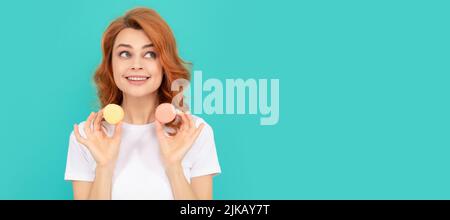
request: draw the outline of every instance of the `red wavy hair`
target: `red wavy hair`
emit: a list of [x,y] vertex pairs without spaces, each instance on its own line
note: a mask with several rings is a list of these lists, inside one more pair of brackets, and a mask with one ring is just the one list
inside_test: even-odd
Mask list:
[[[174,36],[169,26],[156,11],[148,8],[136,8],[129,11],[123,16],[118,18],[111,23],[103,34],[102,41],[102,49],[103,57],[101,63],[95,72],[94,79],[97,89],[97,94],[102,108],[108,104],[112,103],[121,105],[123,100],[123,94],[116,85],[114,81],[112,69],[112,51],[115,40],[120,31],[126,28],[132,28],[144,31],[153,44],[163,69],[163,76],[161,84],[158,90],[159,102],[163,103],[167,102],[171,103],[173,98],[181,91],[172,91],[171,86],[173,81],[180,78],[190,80],[191,76],[186,66],[188,64],[179,57]],[[179,105],[186,110],[187,106],[183,102],[181,98]]]

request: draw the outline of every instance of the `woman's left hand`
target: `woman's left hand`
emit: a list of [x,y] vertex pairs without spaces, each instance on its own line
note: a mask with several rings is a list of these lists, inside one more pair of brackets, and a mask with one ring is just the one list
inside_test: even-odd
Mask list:
[[181,162],[185,155],[191,147],[201,132],[205,124],[201,123],[197,129],[194,121],[192,117],[189,113],[180,113],[179,115],[182,119],[182,124],[178,132],[173,136],[168,136],[165,132],[163,126],[159,121],[155,120],[156,132],[160,147],[161,156],[166,169],[174,166],[181,165]]

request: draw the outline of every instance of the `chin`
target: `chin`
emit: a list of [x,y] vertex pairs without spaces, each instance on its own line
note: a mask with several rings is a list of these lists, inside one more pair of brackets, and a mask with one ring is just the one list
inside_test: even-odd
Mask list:
[[133,97],[137,98],[149,96],[158,91],[139,91],[133,90],[135,91],[131,90],[123,90],[124,95],[131,97]]

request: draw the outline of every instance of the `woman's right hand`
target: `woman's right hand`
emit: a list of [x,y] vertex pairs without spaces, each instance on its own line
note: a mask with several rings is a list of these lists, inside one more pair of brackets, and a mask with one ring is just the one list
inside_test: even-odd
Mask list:
[[[97,167],[109,168],[114,169],[115,163],[117,159],[119,153],[121,138],[121,129],[122,121],[116,124],[114,129],[114,133],[110,138],[107,134],[101,123],[103,116],[103,109],[96,113],[91,112],[84,126],[84,131],[86,135],[86,139],[80,135],[79,128],[77,124],[74,125],[74,133],[77,141],[86,146],[94,158],[97,164]],[[93,119],[94,121],[92,128],[91,126]]]

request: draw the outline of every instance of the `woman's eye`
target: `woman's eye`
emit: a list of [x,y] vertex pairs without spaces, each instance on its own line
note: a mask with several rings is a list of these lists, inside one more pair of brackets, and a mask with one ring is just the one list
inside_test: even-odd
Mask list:
[[156,53],[151,51],[146,53],[145,53],[144,57],[146,58],[150,58],[155,59],[156,57]]
[[129,52],[125,51],[123,51],[119,53],[119,56],[125,58],[129,58],[131,56]]

